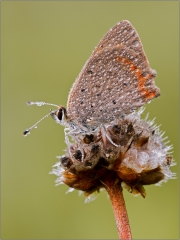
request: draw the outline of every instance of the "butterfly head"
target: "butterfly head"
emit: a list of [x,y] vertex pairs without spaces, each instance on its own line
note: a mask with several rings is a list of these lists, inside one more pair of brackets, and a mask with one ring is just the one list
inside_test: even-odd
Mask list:
[[66,125],[68,119],[67,114],[66,108],[62,107],[64,106],[59,106],[57,110],[53,111],[55,110],[51,110],[50,114],[53,119],[58,123],[62,125]]

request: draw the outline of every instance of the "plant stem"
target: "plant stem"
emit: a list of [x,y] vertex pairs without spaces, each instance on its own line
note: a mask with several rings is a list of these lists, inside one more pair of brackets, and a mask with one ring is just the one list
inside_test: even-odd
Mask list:
[[111,201],[112,206],[114,213],[116,224],[118,231],[119,238],[122,240],[127,240],[132,239],[131,233],[128,216],[127,213],[124,199],[121,185],[120,184],[120,183],[115,184],[114,182],[113,186],[109,181],[109,184],[106,180],[106,191],[107,191]]

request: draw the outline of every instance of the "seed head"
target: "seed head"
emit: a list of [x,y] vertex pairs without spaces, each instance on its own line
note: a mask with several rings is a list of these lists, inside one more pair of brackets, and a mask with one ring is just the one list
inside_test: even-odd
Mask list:
[[88,198],[90,194],[103,188],[106,188],[105,183],[108,179],[114,182],[118,182],[131,193],[135,195],[140,194],[144,197],[146,196],[144,185],[159,184],[168,180],[174,177],[174,175],[169,168],[175,164],[169,153],[171,146],[167,146],[163,141],[162,134],[157,126],[153,126],[154,121],[147,121],[147,116],[144,121],[140,119],[140,116],[143,111],[142,107],[138,112],[134,112],[118,120],[117,119],[109,123],[89,134],[79,134],[74,137],[72,136],[73,143],[71,143],[67,146],[66,155],[59,157],[59,161],[53,168],[52,173],[58,176],[56,183],[61,184],[63,183],[67,185],[71,188],[77,189],[83,191]]

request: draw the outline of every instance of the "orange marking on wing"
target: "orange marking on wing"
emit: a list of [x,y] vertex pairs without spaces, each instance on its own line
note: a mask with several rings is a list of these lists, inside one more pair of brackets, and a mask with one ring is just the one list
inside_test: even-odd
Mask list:
[[151,78],[151,75],[149,74],[145,77],[142,76],[140,68],[139,70],[136,74],[136,75],[139,80],[138,86],[139,90],[144,92],[145,98],[150,99],[154,97],[155,97],[155,93],[151,92],[151,91],[146,89],[144,85],[149,78]]
[[132,64],[132,66],[130,66],[130,68],[132,71],[137,69],[137,67],[136,66]]
[[145,84],[148,79],[152,77],[151,73],[150,75],[149,73],[145,78],[142,74],[142,70],[132,63],[132,62],[125,58],[117,57],[116,60],[121,62],[126,65],[130,65],[130,70],[135,72],[135,74],[138,80],[138,89],[143,96],[147,99],[151,99],[155,97],[156,96],[155,92],[153,92],[145,88]]
[[121,61],[123,59],[121,57],[117,57],[116,59],[117,61]]
[[130,63],[128,59],[124,58],[123,61],[124,63],[129,65]]
[[155,98],[156,94],[153,92],[148,91],[148,96],[147,94],[146,98],[149,99]]

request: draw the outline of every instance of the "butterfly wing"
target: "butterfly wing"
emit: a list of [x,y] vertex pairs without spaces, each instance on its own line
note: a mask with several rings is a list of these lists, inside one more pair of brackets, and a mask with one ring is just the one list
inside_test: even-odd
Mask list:
[[108,122],[131,112],[142,106],[147,102],[160,95],[159,90],[154,83],[156,72],[150,68],[149,63],[143,49],[142,44],[136,31],[128,21],[125,20],[116,24],[103,38],[95,49],[91,56],[86,63],[76,80],[70,92],[67,107],[67,112],[70,118],[77,123],[81,123],[91,119],[92,120],[99,123]]

